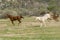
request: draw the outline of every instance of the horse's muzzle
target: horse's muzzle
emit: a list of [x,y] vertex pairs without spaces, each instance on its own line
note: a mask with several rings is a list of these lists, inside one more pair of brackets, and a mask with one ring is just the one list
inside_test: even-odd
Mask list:
[[22,17],[23,19],[25,18],[23,17]]

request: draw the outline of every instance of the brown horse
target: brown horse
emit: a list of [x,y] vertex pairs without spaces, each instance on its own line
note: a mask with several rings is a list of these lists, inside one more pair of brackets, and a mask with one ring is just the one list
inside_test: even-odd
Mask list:
[[54,13],[52,17],[55,21],[59,21],[58,18],[59,18],[59,14]]
[[13,24],[14,24],[13,21],[18,20],[19,23],[21,23],[21,19],[24,18],[24,17],[20,15],[21,16],[15,16],[7,14],[7,16],[10,20],[12,23]]
[[49,12],[51,14],[51,18],[53,18],[48,20],[52,20],[52,19],[56,21],[59,21],[58,17],[59,19],[59,14],[55,13]]

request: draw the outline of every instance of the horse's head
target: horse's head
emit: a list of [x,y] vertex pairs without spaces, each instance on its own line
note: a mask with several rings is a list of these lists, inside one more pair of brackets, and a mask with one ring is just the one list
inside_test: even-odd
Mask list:
[[59,21],[58,18],[59,18],[59,14],[55,14],[52,16],[53,20],[58,21]]
[[7,18],[11,16],[9,14],[5,14],[5,18],[6,16]]
[[24,17],[20,15],[20,18],[24,18]]

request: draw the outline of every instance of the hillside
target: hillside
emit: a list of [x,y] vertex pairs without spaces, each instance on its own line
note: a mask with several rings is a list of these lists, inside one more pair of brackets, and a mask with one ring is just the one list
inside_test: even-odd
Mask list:
[[16,11],[17,14],[28,15],[38,15],[43,11],[50,11],[58,13],[60,13],[60,0],[0,0],[0,13],[2,14],[9,13],[13,13],[15,16],[15,12],[12,11]]

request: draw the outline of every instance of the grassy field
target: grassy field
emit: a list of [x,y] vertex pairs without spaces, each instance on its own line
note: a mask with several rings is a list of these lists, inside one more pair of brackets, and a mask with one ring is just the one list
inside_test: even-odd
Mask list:
[[15,26],[12,25],[9,19],[0,19],[0,40],[60,40],[60,22],[50,21],[52,22],[47,22],[47,27],[40,27],[40,24],[37,20],[36,22],[34,17],[24,17],[26,18],[22,19],[22,22],[19,26],[17,21],[13,22],[15,23]]

